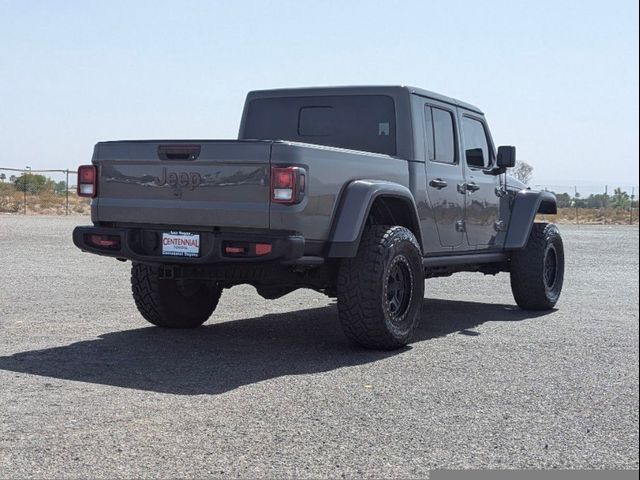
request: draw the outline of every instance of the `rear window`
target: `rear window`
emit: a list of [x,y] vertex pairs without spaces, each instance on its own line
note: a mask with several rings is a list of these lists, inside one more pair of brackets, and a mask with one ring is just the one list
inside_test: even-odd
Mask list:
[[395,106],[392,98],[385,95],[347,95],[345,96],[291,97],[257,99],[250,102],[245,125],[243,139],[288,140],[392,155],[396,155],[396,139]]

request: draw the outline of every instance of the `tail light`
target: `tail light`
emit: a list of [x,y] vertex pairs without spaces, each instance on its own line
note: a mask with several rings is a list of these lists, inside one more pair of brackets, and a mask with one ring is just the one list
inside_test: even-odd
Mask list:
[[120,250],[120,237],[116,235],[109,235],[91,234],[89,235],[85,235],[85,241],[89,244],[95,247],[103,249],[112,250]]
[[301,202],[304,198],[306,186],[306,178],[305,169],[298,167],[273,167],[271,178],[271,200],[276,203],[287,204],[296,204]]
[[97,174],[96,167],[92,165],[83,165],[78,168],[77,192],[78,196],[91,198],[96,196],[97,190]]
[[223,250],[225,255],[231,257],[252,257],[268,255],[272,252],[272,245],[268,243],[259,243],[237,242],[223,242]]

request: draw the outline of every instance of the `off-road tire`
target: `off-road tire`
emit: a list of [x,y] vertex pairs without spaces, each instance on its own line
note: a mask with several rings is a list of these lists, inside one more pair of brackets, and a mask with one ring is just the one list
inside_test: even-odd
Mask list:
[[160,268],[153,266],[137,263],[132,263],[131,280],[133,297],[137,308],[143,317],[149,322],[160,327],[185,329],[199,327],[210,317],[217,305],[223,289],[212,283],[200,280],[191,280],[186,284],[180,283],[174,279],[160,279]]
[[[404,346],[409,342],[420,319],[424,293],[424,273],[420,248],[416,239],[412,232],[406,228],[398,226],[370,226],[365,228],[356,257],[342,260],[338,275],[337,294],[339,318],[346,336],[353,342],[366,348],[390,350]],[[395,289],[397,285],[405,286],[401,289]]]
[[542,223],[534,223],[525,249],[514,252],[510,264],[510,274],[512,291],[517,304],[522,308],[528,310],[548,310],[553,308],[558,301],[562,288],[564,276],[564,251],[562,239],[558,229],[554,224]]

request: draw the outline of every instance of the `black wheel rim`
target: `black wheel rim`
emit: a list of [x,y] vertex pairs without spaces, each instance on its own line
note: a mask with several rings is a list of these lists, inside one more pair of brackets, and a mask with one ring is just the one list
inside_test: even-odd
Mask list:
[[393,261],[388,271],[385,288],[387,309],[391,319],[395,323],[402,321],[408,311],[412,295],[413,285],[413,280],[408,262],[404,256],[398,256]]
[[557,277],[558,263],[557,254],[555,249],[552,245],[547,251],[545,255],[544,264],[544,268],[543,272],[545,287],[550,290],[554,288],[556,281]]

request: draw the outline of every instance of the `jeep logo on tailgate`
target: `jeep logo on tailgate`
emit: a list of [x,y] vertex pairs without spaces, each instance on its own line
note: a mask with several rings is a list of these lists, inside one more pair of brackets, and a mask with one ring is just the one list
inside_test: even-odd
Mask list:
[[155,185],[161,186],[168,185],[172,187],[185,187],[191,190],[197,187],[202,183],[202,179],[199,173],[195,172],[167,172],[167,168],[163,168],[160,176],[155,178]]

